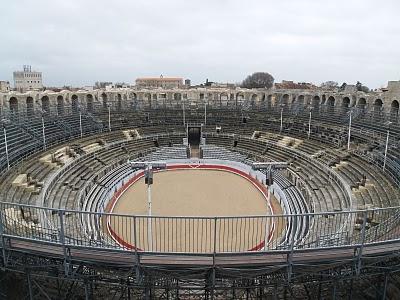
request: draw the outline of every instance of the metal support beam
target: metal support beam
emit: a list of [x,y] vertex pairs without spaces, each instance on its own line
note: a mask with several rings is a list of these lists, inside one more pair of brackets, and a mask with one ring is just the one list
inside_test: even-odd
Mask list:
[[27,279],[28,285],[29,299],[32,300],[33,300],[33,293],[32,286],[31,277],[29,271],[30,270],[26,270]]

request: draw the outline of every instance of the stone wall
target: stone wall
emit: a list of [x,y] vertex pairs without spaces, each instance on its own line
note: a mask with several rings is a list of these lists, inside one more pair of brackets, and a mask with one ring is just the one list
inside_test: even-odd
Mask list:
[[388,113],[394,112],[398,113],[400,97],[400,82],[389,82],[387,92],[342,92],[315,90],[279,90],[275,89],[265,90],[254,90],[237,88],[233,89],[221,88],[169,89],[136,89],[124,88],[118,89],[85,91],[87,90],[54,92],[50,91],[32,91],[24,93],[11,92],[7,93],[0,93],[0,109],[2,113],[11,110],[25,111],[28,107],[36,111],[49,107],[54,110],[61,105],[67,109],[71,108],[89,111],[91,107],[117,107],[121,109],[135,107],[139,108],[156,107],[181,107],[183,102],[187,105],[203,105],[207,102],[209,106],[224,107],[234,107],[240,105],[260,105],[264,107],[274,106],[291,107],[295,105],[306,107],[313,106],[354,107],[361,108],[367,111],[380,111]]

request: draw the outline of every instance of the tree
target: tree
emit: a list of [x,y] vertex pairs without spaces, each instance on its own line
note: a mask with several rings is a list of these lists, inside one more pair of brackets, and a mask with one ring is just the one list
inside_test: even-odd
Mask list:
[[364,86],[361,82],[357,81],[356,86],[357,91],[362,91],[366,93],[367,93],[371,90],[366,86]]
[[344,91],[346,89],[347,85],[348,84],[344,82],[340,87],[339,89],[340,91]]
[[247,76],[247,78],[242,82],[241,86],[245,88],[251,88],[249,89],[256,88],[270,88],[273,86],[274,82],[274,77],[268,73],[266,72],[256,72],[251,75]]
[[324,89],[331,90],[336,89],[338,87],[338,83],[334,81],[327,81],[322,83],[321,83],[320,87]]

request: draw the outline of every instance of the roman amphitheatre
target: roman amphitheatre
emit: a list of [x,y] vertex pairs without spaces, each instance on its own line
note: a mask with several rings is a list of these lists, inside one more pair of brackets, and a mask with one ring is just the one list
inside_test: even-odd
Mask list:
[[1,94],[2,125],[0,151],[0,214],[1,268],[10,276],[39,293],[44,286],[55,297],[75,285],[81,297],[87,291],[100,298],[110,291],[122,299],[248,299],[274,296],[305,298],[319,295],[323,298],[339,298],[357,291],[356,299],[368,298],[376,292],[396,295],[400,221],[399,185],[400,161],[398,140],[400,135],[399,114],[400,82],[389,82],[387,89],[367,93],[353,90],[205,88],[167,89],[131,89],[52,91]]

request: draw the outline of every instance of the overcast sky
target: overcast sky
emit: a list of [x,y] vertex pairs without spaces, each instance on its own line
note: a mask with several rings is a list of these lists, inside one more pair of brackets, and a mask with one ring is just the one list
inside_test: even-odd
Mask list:
[[389,80],[400,80],[400,0],[394,0],[324,0],[241,0],[203,0],[199,1],[183,0],[115,0],[111,1],[95,0],[3,0],[0,9],[0,80],[12,80],[12,71],[22,68],[22,64],[30,64],[35,69],[43,72],[44,84],[48,86],[72,85],[76,86],[91,85],[96,81],[126,82],[131,83],[139,76],[178,76],[192,79],[192,83],[203,83],[207,77],[210,81],[226,82],[238,82],[251,73],[257,71],[267,71],[275,77],[276,81],[289,80],[319,83],[327,80],[354,83],[358,80],[372,88],[383,86]]

